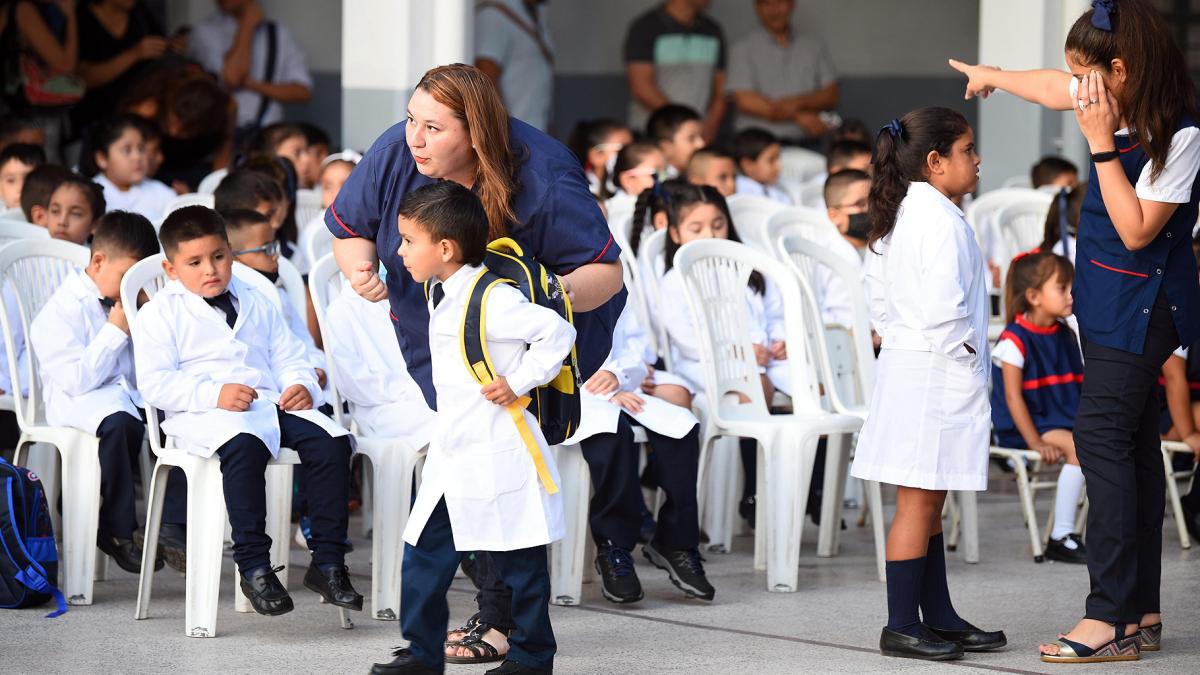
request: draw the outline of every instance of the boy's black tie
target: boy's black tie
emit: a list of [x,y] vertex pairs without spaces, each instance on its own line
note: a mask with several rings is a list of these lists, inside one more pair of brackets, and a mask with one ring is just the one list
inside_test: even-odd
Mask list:
[[219,295],[211,298],[204,298],[209,305],[221,310],[225,315],[226,322],[230,328],[234,327],[237,317],[237,311],[234,306],[231,295],[228,290]]
[[445,296],[443,285],[441,282],[434,284],[431,290],[431,295],[433,306],[435,309],[444,298]]
[[99,297],[98,299],[106,315],[110,313],[111,309],[115,306],[116,301],[114,299],[106,297]]

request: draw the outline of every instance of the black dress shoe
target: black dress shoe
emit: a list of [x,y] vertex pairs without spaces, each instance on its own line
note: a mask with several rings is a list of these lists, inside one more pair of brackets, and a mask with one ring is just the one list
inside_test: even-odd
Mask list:
[[292,611],[294,607],[293,601],[286,589],[276,576],[276,572],[282,570],[283,566],[273,568],[265,566],[254,569],[248,580],[244,575],[240,575],[240,586],[243,593],[250,601],[254,610],[260,614],[271,616],[281,615]]
[[163,523],[160,528],[158,547],[158,553],[165,561],[167,565],[179,572],[186,573],[186,525]]
[[[131,539],[117,538],[100,532],[97,539],[97,546],[104,553],[114,559],[118,566],[129,573],[140,574],[142,561],[142,548]],[[161,558],[156,558],[154,571],[162,569],[163,565]]]
[[880,653],[885,656],[935,661],[952,660],[962,658],[964,651],[962,646],[955,642],[944,640],[922,624],[919,628],[922,637],[915,637],[883,627],[880,639]]
[[552,669],[538,669],[523,665],[514,661],[506,660],[498,667],[485,671],[485,675],[552,675]]
[[1003,631],[985,631],[965,622],[967,627],[957,630],[946,630],[935,628],[931,626],[926,626],[932,633],[945,640],[957,643],[966,651],[974,652],[991,651],[1006,646],[1007,640]]
[[374,663],[369,675],[441,675],[443,671],[416,659],[408,648],[401,648],[393,651],[394,659],[388,663]]
[[1083,545],[1076,540],[1075,535],[1069,535],[1059,539],[1050,538],[1045,548],[1044,554],[1047,559],[1054,561],[1075,564],[1087,564],[1086,551]]
[[304,581],[305,587],[322,596],[327,603],[361,612],[363,604],[363,596],[355,591],[351,584],[347,568],[343,565],[336,566],[326,571],[321,569],[316,563],[312,563],[305,574]]

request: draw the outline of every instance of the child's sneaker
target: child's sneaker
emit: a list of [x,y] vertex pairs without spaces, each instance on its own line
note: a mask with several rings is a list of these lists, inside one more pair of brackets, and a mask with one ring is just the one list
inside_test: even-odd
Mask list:
[[599,546],[595,564],[596,569],[602,580],[602,594],[611,602],[622,604],[640,601],[644,596],[643,591],[634,566],[634,562],[630,551],[610,545]]
[[1059,539],[1049,539],[1045,552],[1046,558],[1055,561],[1076,564],[1086,564],[1086,551],[1077,534],[1071,534]]
[[712,600],[715,594],[715,590],[706,578],[701,557],[698,548],[660,552],[651,544],[645,544],[643,548],[643,555],[655,566],[668,572],[671,582],[690,597]]

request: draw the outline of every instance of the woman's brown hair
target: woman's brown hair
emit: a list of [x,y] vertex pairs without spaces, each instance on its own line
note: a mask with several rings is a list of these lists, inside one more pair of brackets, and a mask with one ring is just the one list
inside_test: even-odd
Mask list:
[[430,94],[435,100],[451,109],[466,128],[477,156],[476,179],[477,191],[488,217],[491,239],[507,236],[510,222],[516,224],[516,216],[512,203],[517,186],[514,176],[516,163],[510,141],[509,115],[493,82],[477,68],[463,64],[451,64],[434,68],[424,74],[416,88]]
[[1164,167],[1176,128],[1184,114],[1196,116],[1196,93],[1181,51],[1173,41],[1170,28],[1157,9],[1145,0],[1122,0],[1111,3],[1115,10],[1108,13],[1112,31],[1097,28],[1093,23],[1095,8],[1085,12],[1073,25],[1066,39],[1065,51],[1072,53],[1078,63],[1099,68],[1109,74],[1114,59],[1122,59],[1127,74],[1121,94],[1117,99],[1119,109],[1151,160],[1151,177],[1156,180]]
[[1016,317],[1029,311],[1031,307],[1026,294],[1028,290],[1039,289],[1047,282],[1056,277],[1062,283],[1070,284],[1073,280],[1074,268],[1068,259],[1050,252],[1036,250],[1031,253],[1018,255],[1010,264],[1004,290],[1006,317],[1006,323],[1010,324],[1014,322]]

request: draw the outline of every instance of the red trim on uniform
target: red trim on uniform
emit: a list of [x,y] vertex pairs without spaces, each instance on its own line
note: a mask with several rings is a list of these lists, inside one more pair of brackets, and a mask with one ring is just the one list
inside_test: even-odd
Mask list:
[[356,237],[360,237],[360,235],[347,226],[340,218],[336,212],[336,211],[331,204],[329,209],[335,220],[344,230],[352,236]]
[[1132,151],[1136,149],[1140,146],[1140,141],[1127,148],[1118,150],[1122,154]]
[[1016,324],[1035,334],[1050,335],[1057,333],[1060,325],[1057,321],[1049,327],[1038,326],[1030,322],[1023,315],[1018,315],[1015,320]]
[[1018,336],[1011,332],[1006,330],[1001,333],[999,340],[1002,341],[1007,339],[1013,342],[1021,353],[1023,358],[1027,356],[1026,348],[1022,341]]
[[606,244],[600,253],[590,262],[594,263],[598,262],[605,254],[609,249],[614,241],[611,232]]
[[1069,374],[1062,375],[1053,375],[1026,381],[1023,384],[1023,389],[1028,390],[1032,390],[1044,387],[1066,384],[1077,383],[1082,383],[1084,378],[1083,374]]
[[1143,278],[1149,278],[1148,274],[1141,273],[1122,269],[1106,265],[1093,259],[1089,261],[1095,265],[1107,270],[1132,276]]
[[389,315],[392,321],[397,322],[399,321],[395,314],[390,310],[389,311]]

